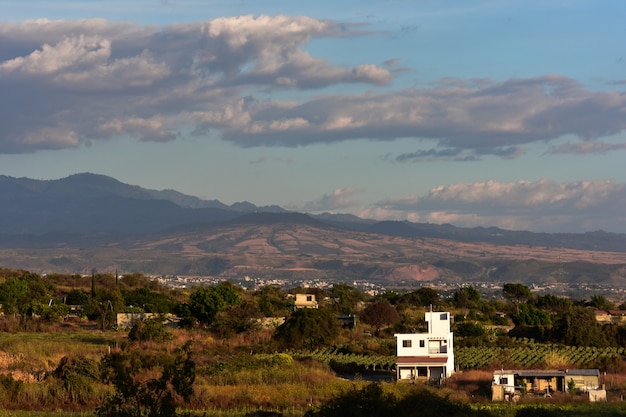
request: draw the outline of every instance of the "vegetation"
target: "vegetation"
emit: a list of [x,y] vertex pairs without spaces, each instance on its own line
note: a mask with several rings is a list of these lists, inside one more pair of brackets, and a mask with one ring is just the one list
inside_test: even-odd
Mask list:
[[[511,368],[575,368],[596,367],[602,370],[611,403],[626,394],[625,356],[626,325],[603,326],[597,323],[592,310],[615,305],[598,295],[582,301],[554,296],[536,296],[521,285],[506,286],[500,297],[487,299],[474,287],[464,287],[444,297],[431,287],[405,293],[387,292],[372,298],[343,283],[327,291],[315,289],[320,309],[294,309],[293,298],[281,288],[270,286],[248,292],[228,282],[181,291],[168,290],[138,273],[120,277],[108,274],[40,276],[23,271],[0,270],[0,299],[5,313],[0,322],[0,408],[15,412],[78,412],[101,416],[172,416],[182,414],[233,415],[310,417],[393,414],[414,415],[416,409],[434,416],[594,415],[584,404],[567,410],[562,403],[576,401],[575,395],[505,408],[488,402],[492,369]],[[439,388],[391,382],[367,383],[373,376],[382,381],[395,380],[395,332],[425,331],[424,312],[432,306],[453,312],[457,374]],[[154,314],[136,321],[130,329],[116,328],[116,313]],[[183,327],[173,328],[163,326],[166,314],[176,313]],[[353,327],[343,327],[337,317],[348,315],[359,317]],[[608,404],[605,409],[598,406],[596,415],[625,415]],[[282,325],[273,327],[262,320],[284,320]]]

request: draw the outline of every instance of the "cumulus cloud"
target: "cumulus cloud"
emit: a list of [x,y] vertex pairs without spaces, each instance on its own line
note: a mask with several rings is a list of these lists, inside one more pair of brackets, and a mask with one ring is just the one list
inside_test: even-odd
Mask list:
[[359,190],[350,187],[346,188],[338,188],[327,194],[322,195],[321,197],[313,201],[308,202],[297,208],[297,209],[309,212],[323,212],[349,208],[358,205],[358,200],[354,199],[355,194],[359,193]]
[[[366,93],[313,95],[314,90],[341,84],[363,85],[370,89],[391,84],[398,65],[393,57],[381,65],[363,61],[353,67],[337,65],[325,57],[312,55],[305,46],[314,39],[372,35],[358,26],[300,16],[242,16],[158,27],[146,26],[95,19],[68,21],[35,20],[0,24],[0,104],[5,111],[0,114],[0,152],[13,153],[78,146],[82,142],[118,135],[149,141],[175,140],[181,131],[191,131],[195,136],[214,131],[237,146],[299,146],[366,138],[383,142],[405,137],[432,143],[432,150],[397,155],[396,163],[445,159],[467,161],[490,155],[505,158],[516,158],[524,153],[524,144],[549,141],[569,134],[591,143],[626,129],[626,97],[625,93],[588,91],[570,78],[554,75],[501,81],[444,79],[439,85],[424,89],[371,90]],[[298,91],[297,99],[268,99],[268,91]],[[64,140],[40,132],[59,132],[65,129],[72,133]],[[566,152],[567,148],[554,148],[551,152]]]
[[626,220],[626,185],[607,180],[600,180],[559,183],[551,180],[544,179],[537,181],[525,181],[507,182],[489,181],[474,183],[459,183],[434,187],[424,195],[385,200],[364,209],[358,214],[363,217],[428,222],[440,224],[447,223],[465,227],[494,226],[516,230],[528,230],[540,232],[614,230],[615,224]]
[[[253,97],[270,89],[312,89],[340,83],[385,84],[391,81],[391,72],[367,62],[353,68],[336,66],[324,58],[312,56],[302,47],[314,38],[360,36],[367,33],[349,25],[304,17],[274,16],[242,16],[187,24],[176,24],[160,28],[95,19],[68,21],[31,20],[18,23],[0,23],[0,106],[5,110],[0,115],[0,153],[32,152],[41,149],[59,149],[76,146],[82,142],[119,135],[150,141],[174,140],[181,130],[193,130],[195,134],[221,128],[236,129],[251,135],[258,132],[305,130],[309,122],[301,117],[253,120],[248,102],[259,101]],[[70,129],[65,140],[49,134]],[[286,103],[275,103],[274,109],[285,107]]]

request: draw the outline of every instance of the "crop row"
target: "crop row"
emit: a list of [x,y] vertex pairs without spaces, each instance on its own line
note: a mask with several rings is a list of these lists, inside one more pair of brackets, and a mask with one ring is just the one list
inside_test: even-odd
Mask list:
[[[597,347],[586,347],[564,346],[545,344],[521,343],[519,347],[505,348],[491,346],[469,347],[458,347],[454,349],[455,359],[455,368],[460,369],[482,369],[496,366],[519,367],[524,368],[542,366],[550,366],[550,360],[556,358],[564,365],[582,367],[599,367],[621,362],[626,351],[624,348],[610,347],[601,348]],[[333,363],[348,366],[357,366],[367,370],[391,370],[395,368],[396,356],[374,355],[362,355],[351,353],[344,353],[338,348],[323,348],[306,352],[299,352],[295,357],[308,357],[324,363]]]

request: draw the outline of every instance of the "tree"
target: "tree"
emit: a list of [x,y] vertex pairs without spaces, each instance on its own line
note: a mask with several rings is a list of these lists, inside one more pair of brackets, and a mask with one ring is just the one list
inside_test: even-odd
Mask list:
[[24,280],[16,278],[7,278],[0,286],[0,300],[3,309],[6,314],[12,314],[21,313],[31,300],[30,288]]
[[[175,396],[180,395],[186,403],[193,393],[193,383],[195,379],[195,363],[192,359],[191,350],[191,345],[188,343],[176,350],[175,354],[159,360],[145,357],[141,351],[116,352],[105,355],[102,362],[103,380],[113,384],[115,388],[115,393],[109,397],[97,411],[98,417],[171,417],[176,416],[176,409]],[[152,378],[149,377],[160,370],[160,375]]]
[[600,295],[592,295],[590,301],[584,304],[587,306],[602,310],[612,310],[616,309],[615,304],[607,300],[604,296]]
[[471,286],[466,286],[468,287],[463,287],[454,293],[453,299],[456,307],[460,308],[464,308],[475,307],[480,300],[481,296],[480,292]]
[[364,294],[356,288],[340,283],[336,283],[333,285],[332,292],[333,304],[337,312],[341,314],[353,314],[357,304],[365,299]]
[[470,322],[463,322],[457,324],[454,333],[455,336],[468,337],[482,337],[485,333],[485,329],[483,325]]
[[340,325],[333,311],[327,308],[313,309],[304,308],[296,311],[280,326],[277,329],[274,337],[284,348],[303,349],[313,349],[322,346],[331,344],[335,338],[339,333]]
[[116,316],[123,306],[123,299],[118,289],[110,289],[104,288],[102,289],[98,289],[95,297],[89,300],[84,306],[83,310],[89,319],[99,321],[102,331],[111,328],[116,322]]
[[232,284],[226,283],[219,284],[221,285],[209,287],[199,287],[189,296],[189,308],[193,316],[200,322],[209,325],[213,322],[218,313],[222,311],[229,306],[235,305],[241,303],[241,298]]
[[532,293],[529,288],[522,284],[512,283],[507,283],[503,285],[503,296],[508,300],[514,303],[518,304],[532,299]]
[[440,299],[439,295],[437,291],[431,288],[427,287],[423,287],[415,291],[405,294],[400,297],[399,303],[416,305],[417,306],[435,306],[440,303]]
[[146,287],[141,287],[130,290],[122,289],[125,306],[141,307],[143,311],[150,313],[157,313],[166,314],[172,312],[177,301],[166,295],[152,290]]
[[400,322],[400,318],[396,310],[392,305],[385,301],[377,301],[367,306],[360,315],[360,318],[364,323],[369,324],[375,327],[377,333],[384,325],[392,325]]
[[257,300],[257,304],[260,311],[265,317],[287,316],[289,312],[293,310],[293,300],[287,298],[279,286],[268,285],[260,288],[254,293],[253,297]]
[[174,337],[165,327],[162,319],[155,318],[157,319],[137,320],[129,332],[128,337],[129,341],[143,342],[146,341],[153,341],[160,342],[170,340]]
[[516,326],[522,325],[533,326],[546,326],[551,324],[551,318],[550,313],[539,309],[529,304],[520,304],[516,312],[512,313],[511,318],[513,322]]
[[608,344],[601,325],[597,323],[592,309],[579,306],[574,306],[560,316],[554,324],[553,329],[553,338],[557,341],[566,345],[579,346],[591,346],[602,347]]

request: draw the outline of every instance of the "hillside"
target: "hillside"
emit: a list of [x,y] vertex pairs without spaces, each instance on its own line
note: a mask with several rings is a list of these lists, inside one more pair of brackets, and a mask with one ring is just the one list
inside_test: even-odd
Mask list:
[[0,266],[38,271],[73,272],[97,270],[141,271],[148,274],[171,275],[206,275],[234,278],[249,276],[291,279],[370,280],[383,282],[464,281],[575,282],[594,282],[626,287],[626,235],[601,232],[582,234],[549,234],[486,228],[463,229],[452,226],[401,222],[378,222],[347,215],[326,214],[317,216],[285,211],[276,206],[258,207],[250,203],[238,203],[230,207],[214,200],[204,201],[172,191],[161,192],[124,184],[112,178],[89,174],[78,174],[61,180],[45,181],[0,177]]

